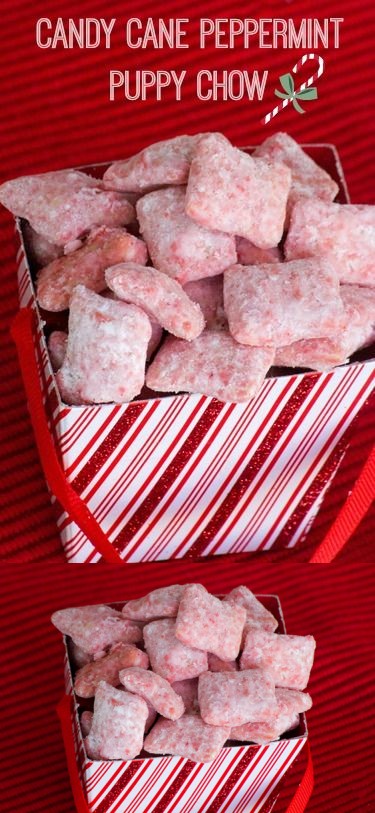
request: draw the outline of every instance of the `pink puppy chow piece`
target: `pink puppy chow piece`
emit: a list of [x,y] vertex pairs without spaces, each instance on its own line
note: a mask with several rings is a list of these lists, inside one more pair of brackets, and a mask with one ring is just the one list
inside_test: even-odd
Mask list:
[[277,707],[275,712],[270,715],[267,722],[251,722],[238,727],[232,728],[230,738],[235,740],[246,741],[251,741],[262,744],[276,739],[284,733],[297,727],[299,723],[299,714],[311,708],[312,702],[310,695],[293,690],[276,688],[275,693],[276,693]]
[[142,667],[147,670],[149,664],[148,657],[145,653],[132,644],[126,644],[120,642],[113,647],[109,654],[93,662],[83,666],[76,674],[74,684],[74,689],[79,696],[86,698],[95,696],[96,690],[101,680],[113,686],[118,686],[120,683],[119,674],[120,670],[129,667]]
[[277,348],[275,358],[275,366],[299,367],[320,370],[325,370],[344,362],[356,351],[371,344],[375,341],[375,288],[369,288],[353,285],[340,285],[340,295],[344,305],[346,320],[346,325],[337,336],[328,339],[317,339],[303,340],[284,347]]
[[275,683],[278,687],[283,687],[302,691],[307,685],[313,663],[316,643],[312,636],[279,635],[261,630],[249,629],[247,634],[244,648],[240,662],[240,669],[245,670],[256,668],[267,669],[274,679]]
[[27,255],[36,266],[40,268],[48,264],[63,254],[63,248],[47,240],[41,235],[36,232],[27,222],[23,226],[23,232],[25,236],[25,242]]
[[89,654],[85,650],[78,646],[72,641],[70,641],[69,652],[70,658],[75,668],[78,669],[93,661],[93,655]]
[[232,590],[224,597],[223,602],[233,605],[244,607],[246,611],[246,625],[254,627],[259,627],[272,633],[278,627],[278,622],[271,612],[267,610],[251,591],[245,586],[238,586]]
[[121,682],[125,687],[129,691],[139,695],[152,705],[156,711],[164,717],[173,720],[179,719],[184,712],[184,704],[181,696],[176,693],[168,682],[159,675],[146,669],[134,667],[121,670],[119,677]]
[[292,175],[292,182],[288,202],[289,212],[295,201],[302,197],[317,198],[329,202],[333,201],[338,192],[338,186],[328,173],[319,166],[312,158],[307,155],[299,144],[290,136],[283,132],[279,132],[269,137],[254,151],[253,155],[267,161],[282,163],[290,168]]
[[230,733],[230,727],[220,726],[211,726],[207,724],[197,715],[186,714],[176,721],[172,721],[159,719],[144,741],[144,748],[148,753],[159,754],[169,754],[181,756],[196,762],[211,762],[217,757]]
[[90,234],[82,247],[71,253],[55,260],[39,272],[37,282],[37,296],[40,306],[47,310],[56,312],[68,308],[71,294],[75,286],[82,283],[87,288],[93,291],[100,292],[106,288],[105,269],[123,261],[135,262],[143,266],[147,260],[147,249],[144,242],[138,239],[121,228],[109,228],[104,226],[95,230]]
[[184,289],[189,298],[198,304],[201,309],[208,329],[215,330],[227,329],[227,319],[224,311],[223,290],[223,274],[212,277],[209,277],[189,282],[184,285]]
[[245,237],[257,246],[265,249],[277,246],[283,235],[287,199],[291,182],[291,171],[282,164],[271,164],[259,159],[255,159],[231,145],[229,141],[219,134],[209,134],[201,137],[194,150],[186,193],[186,212],[191,218],[207,228],[217,228],[224,232]]
[[238,666],[236,660],[230,661],[225,661],[221,659],[216,655],[209,652],[208,655],[208,670],[211,672],[234,672],[238,671]]
[[0,188],[0,200],[13,214],[27,219],[34,230],[51,242],[62,246],[98,225],[118,226],[125,225],[134,219],[134,208],[121,193],[104,190],[100,181],[83,173],[71,170],[63,170],[56,172],[50,172],[39,175],[28,176],[4,183]]
[[230,334],[225,331],[205,330],[198,338],[190,342],[172,337],[168,337],[158,352],[147,372],[145,384],[153,390],[163,392],[186,392],[199,393],[217,398],[222,401],[240,402],[247,401],[258,392],[274,359],[274,352],[272,348],[246,347],[235,341]]
[[139,696],[119,690],[101,680],[97,690],[94,703],[94,712],[91,729],[85,741],[87,755],[93,759],[117,759],[126,760],[136,758],[142,749],[145,726],[148,715],[148,708],[146,702]]
[[224,276],[224,302],[231,333],[238,343],[258,346],[262,345],[281,346],[301,339],[335,335],[345,325],[345,312],[340,296],[340,290],[337,274],[330,262],[322,258],[275,264],[268,264],[260,266],[243,266],[237,265],[227,270]]
[[48,338],[47,343],[52,369],[55,371],[59,370],[63,363],[66,353],[68,337],[68,334],[63,331],[53,331]]
[[146,268],[134,263],[123,263],[107,269],[105,275],[108,286],[113,290],[118,298],[142,308],[150,318],[159,322],[161,326],[174,335],[187,340],[193,339],[200,335],[205,325],[203,314],[199,306],[191,300],[177,281],[151,267]]
[[184,588],[184,586],[175,584],[177,585],[171,585],[154,590],[142,598],[133,600],[127,602],[122,609],[122,614],[127,618],[136,620],[145,621],[167,617],[173,618],[177,616],[178,608]]
[[87,737],[90,732],[92,725],[93,716],[93,712],[87,710],[82,712],[80,719],[81,730],[83,737]]
[[290,226],[285,245],[285,255],[288,260],[323,255],[331,259],[337,269],[340,282],[375,287],[375,266],[374,262],[375,242],[375,206],[365,205],[352,205],[329,203],[314,199],[315,200],[299,200],[292,209]]
[[193,679],[189,679],[176,681],[171,684],[174,691],[181,697],[184,704],[185,710],[186,713],[199,711],[198,698],[198,677]]
[[177,638],[188,646],[195,647],[213,653],[225,661],[234,661],[239,653],[244,625],[246,618],[246,612],[244,608],[224,603],[219,599],[209,593],[202,585],[194,584],[187,586],[183,592],[180,603],[176,621],[175,633]]
[[125,160],[113,163],[104,173],[103,181],[105,188],[143,193],[161,186],[186,184],[188,178],[193,148],[199,136],[192,136],[184,135],[152,144],[133,156]]
[[98,656],[104,653],[106,648],[118,642],[135,643],[143,639],[141,629],[122,617],[121,613],[105,605],[92,605],[83,607],[69,608],[55,612],[51,618],[52,623],[62,634],[70,636],[76,645],[80,647],[88,653]]
[[283,260],[282,252],[279,246],[267,249],[263,249],[259,248],[245,238],[237,237],[236,240],[236,244],[238,263],[242,265],[254,265],[278,262],[282,262]]
[[128,402],[141,392],[144,382],[147,347],[151,336],[151,327],[147,316],[135,306],[103,298],[79,284],[73,291],[70,304],[69,331],[66,355],[62,367],[55,376],[63,399],[69,404],[70,394],[74,393],[75,403]]
[[166,618],[161,620],[154,621],[144,627],[143,631],[145,646],[153,671],[171,683],[178,681],[197,677],[208,668],[207,653],[198,649],[187,646],[177,639],[175,635],[175,623],[173,619]]
[[274,713],[277,707],[274,681],[268,672],[261,669],[252,669],[243,672],[229,673],[204,673],[199,677],[198,696],[200,710],[203,720],[211,725],[223,725],[238,726],[253,720],[260,721],[267,721],[270,715]]
[[215,230],[209,230],[197,224],[185,214],[185,188],[170,187],[149,194],[139,200],[136,207],[142,235],[146,242],[154,266],[160,271],[177,280],[183,285],[191,280],[218,275],[236,260],[235,242],[234,237]]

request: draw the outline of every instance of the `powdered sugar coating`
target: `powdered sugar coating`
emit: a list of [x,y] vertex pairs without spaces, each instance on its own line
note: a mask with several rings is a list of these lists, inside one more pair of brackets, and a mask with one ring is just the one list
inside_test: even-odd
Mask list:
[[208,652],[208,670],[211,672],[234,672],[238,671],[238,665],[236,660],[231,661],[227,661],[223,660],[216,655],[212,653]]
[[63,170],[43,174],[23,177],[4,183],[0,188],[0,201],[15,215],[26,218],[34,229],[50,242],[62,246],[94,227],[100,225],[117,226],[126,225],[134,219],[134,208],[121,193],[104,190],[100,181],[83,173],[72,170]]
[[88,710],[84,710],[81,715],[80,720],[81,729],[83,737],[86,737],[90,732],[92,726],[93,712]]
[[284,733],[297,727],[299,723],[299,713],[308,710],[312,705],[312,701],[310,695],[294,690],[276,688],[275,693],[276,693],[277,707],[275,712],[270,715],[267,722],[252,722],[231,729],[230,738],[235,740],[244,741],[252,741],[260,744],[264,744],[278,738]]
[[144,621],[166,617],[176,618],[180,601],[184,586],[177,584],[155,589],[142,598],[128,601],[122,608],[122,613],[124,617]]
[[208,725],[197,715],[186,714],[174,722],[167,720],[158,720],[152,730],[147,736],[144,743],[145,751],[156,754],[173,754],[181,756],[196,762],[211,762],[216,758],[228,737],[230,732],[230,727]]
[[51,620],[55,627],[62,633],[71,637],[75,644],[90,654],[97,655],[103,654],[104,650],[113,644],[122,641],[128,643],[136,643],[142,639],[142,633],[140,629],[122,616],[121,613],[105,605],[90,605],[81,607],[69,608],[58,611],[52,615]]
[[37,282],[37,296],[39,304],[48,311],[59,311],[68,308],[71,294],[76,284],[83,284],[87,288],[93,291],[100,292],[106,288],[105,269],[123,261],[135,262],[143,266],[147,261],[147,249],[145,243],[124,230],[120,228],[109,228],[104,226],[97,229],[92,232],[82,247],[71,253],[55,260],[39,272]]
[[80,403],[128,402],[141,392],[144,382],[147,347],[151,336],[151,327],[147,316],[135,306],[103,298],[79,284],[73,291],[70,304],[69,331],[66,355],[62,367],[56,375],[56,379],[63,398],[67,403],[71,392]]
[[234,661],[239,653],[244,625],[246,618],[246,610],[236,605],[225,604],[209,593],[202,585],[194,584],[187,586],[182,594],[176,621],[175,634],[178,639],[188,646],[199,648],[216,655],[225,661]]
[[260,159],[256,159],[234,147],[221,134],[208,134],[201,137],[194,150],[186,193],[186,213],[194,220],[207,228],[217,228],[224,232],[245,237],[257,246],[265,249],[277,246],[283,235],[287,199],[291,183],[291,172],[284,164],[268,163]]
[[158,352],[148,370],[146,377],[146,385],[155,391],[168,392],[193,392],[215,397],[222,401],[239,402],[247,401],[257,393],[263,382],[267,372],[273,363],[274,355],[273,347],[247,347],[236,342],[228,332],[222,331],[205,330],[198,338],[190,342],[172,337],[168,337]]
[[174,335],[187,340],[195,339],[202,331],[205,324],[203,315],[199,306],[191,300],[177,281],[151,267],[145,268],[134,263],[127,262],[108,268],[105,273],[107,284],[115,293],[118,298],[131,303],[143,309],[151,319],[159,321],[160,325]]
[[168,681],[151,671],[144,669],[135,667],[121,670],[119,677],[121,682],[128,691],[138,694],[151,704],[158,713],[167,719],[175,720],[182,716],[184,712],[184,704],[182,698],[173,689]]
[[206,324],[207,329],[216,330],[227,329],[227,319],[224,311],[223,290],[223,274],[212,277],[208,277],[198,280],[194,280],[189,282],[184,285],[184,289],[189,298],[198,304],[202,311]]
[[51,362],[52,368],[55,371],[59,370],[63,363],[65,358],[68,338],[68,334],[63,331],[52,331],[47,341],[48,350]]
[[285,255],[288,260],[323,255],[333,262],[338,271],[340,282],[375,287],[375,267],[373,258],[375,251],[375,206],[328,203],[318,200],[300,200],[292,209],[290,226],[285,245]]
[[148,708],[146,702],[136,695],[121,691],[101,681],[96,692],[91,730],[85,740],[86,754],[93,759],[126,760],[136,758],[142,749],[145,726],[148,715]]
[[346,320],[346,325],[337,336],[330,338],[303,340],[284,347],[277,348],[275,356],[275,366],[299,367],[320,370],[326,370],[336,365],[344,363],[356,350],[369,345],[375,341],[375,288],[370,288],[354,285],[340,285],[340,295],[344,305]]
[[237,260],[240,265],[254,265],[281,262],[283,261],[282,251],[279,246],[266,249],[259,248],[245,238],[241,237],[236,237]]
[[290,135],[279,131],[263,141],[261,145],[255,149],[253,156],[261,158],[265,160],[284,164],[290,168],[292,175],[291,187],[288,200],[288,214],[292,207],[299,198],[317,198],[329,202],[333,201],[339,190],[338,186],[331,176],[314,161]]
[[176,681],[171,684],[174,691],[182,698],[185,709],[185,714],[190,712],[194,713],[199,711],[198,696],[198,678],[194,678],[192,679],[188,679]]
[[63,248],[48,240],[46,238],[39,234],[26,222],[23,227],[25,239],[27,254],[35,265],[40,268],[48,264],[63,254]]
[[83,666],[76,674],[74,682],[74,689],[79,696],[86,698],[95,696],[96,689],[101,679],[113,686],[118,686],[120,682],[119,674],[120,670],[130,667],[139,667],[148,668],[149,662],[147,654],[132,644],[127,644],[120,642],[113,647],[108,655],[93,662]]
[[269,264],[258,266],[243,266],[237,265],[227,270],[224,276],[224,301],[230,330],[234,338],[243,344],[279,346],[303,339],[335,335],[345,325],[345,312],[340,296],[339,282],[336,269],[324,258],[315,258],[275,264]]
[[199,136],[182,135],[174,138],[161,141],[150,145],[138,153],[123,161],[118,161],[112,164],[105,172],[103,178],[103,183],[106,188],[143,193],[160,186],[186,184],[189,172],[193,147]]
[[267,669],[274,679],[275,683],[278,687],[283,687],[302,691],[307,685],[313,663],[316,643],[312,636],[278,635],[261,630],[250,629],[247,634],[244,649],[240,661],[241,671],[256,668]]
[[209,230],[194,222],[185,214],[185,188],[169,187],[146,195],[138,201],[136,208],[142,235],[146,242],[154,266],[160,271],[177,280],[183,285],[191,280],[218,275],[236,260],[235,242],[233,237],[216,230]]
[[246,625],[254,627],[259,627],[268,631],[272,632],[277,628],[278,624],[277,620],[270,611],[266,609],[248,587],[242,585],[233,589],[223,598],[223,602],[239,606],[244,607],[246,611]]
[[218,673],[206,672],[199,677],[198,692],[198,698],[201,715],[204,721],[212,725],[224,725],[237,726],[253,720],[260,721],[267,721],[269,717],[276,709],[275,685],[271,675],[267,671],[260,669],[250,669],[246,671],[228,673],[222,672]]
[[170,683],[196,677],[207,669],[207,652],[187,646],[177,639],[175,635],[175,623],[173,619],[166,618],[161,620],[154,621],[144,627],[143,631],[145,646],[153,671],[163,677]]

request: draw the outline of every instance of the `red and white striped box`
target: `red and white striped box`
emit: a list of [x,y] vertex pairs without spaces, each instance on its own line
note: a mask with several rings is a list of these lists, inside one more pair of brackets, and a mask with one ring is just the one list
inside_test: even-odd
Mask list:
[[[35,344],[46,411],[58,454],[68,481],[84,501],[123,560],[131,562],[267,550],[273,547],[293,547],[304,538],[342,454],[340,441],[374,388],[375,364],[371,349],[359,361],[335,368],[331,372],[283,375],[267,379],[256,397],[248,403],[234,404],[199,395],[175,395],[138,400],[124,405],[67,406],[62,403],[55,382],[47,351],[45,337],[20,226],[19,275],[20,306],[31,306],[37,314]],[[101,555],[71,517],[57,506],[59,530],[68,562],[98,562]],[[337,153],[332,145],[310,145],[304,148],[340,185],[339,202],[350,201]],[[100,176],[104,166],[86,168]]]
[[[307,742],[308,735],[305,716],[301,713],[299,727],[280,739],[264,746],[234,744],[223,747],[217,758],[212,763],[195,763],[185,758],[175,756],[165,757],[154,757],[144,756],[128,761],[93,761],[87,758],[79,722],[80,706],[74,699],[70,720],[73,730],[76,760],[76,765],[89,811],[95,813],[199,813],[270,813],[276,801],[281,781]],[[278,596],[257,596],[279,621],[279,632],[286,632]],[[74,696],[72,668],[65,638],[65,682],[67,695]]]

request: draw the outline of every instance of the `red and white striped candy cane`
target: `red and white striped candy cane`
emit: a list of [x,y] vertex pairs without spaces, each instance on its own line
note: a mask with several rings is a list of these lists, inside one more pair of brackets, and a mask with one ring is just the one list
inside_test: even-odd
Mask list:
[[[313,59],[318,61],[318,67],[317,71],[298,87],[296,93],[309,87],[324,73],[324,61],[322,57],[313,53],[309,53],[302,56],[291,70],[295,75],[301,67],[309,60]],[[288,98],[283,100],[280,104],[276,105],[272,111],[266,115],[263,121],[265,125],[278,114],[283,109],[289,104],[292,99]]]

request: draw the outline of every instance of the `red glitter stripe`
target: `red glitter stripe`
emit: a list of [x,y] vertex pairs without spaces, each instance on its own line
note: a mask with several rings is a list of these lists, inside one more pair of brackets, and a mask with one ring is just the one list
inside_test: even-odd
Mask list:
[[[137,402],[124,412],[125,413],[117,422],[92,456],[73,481],[72,485],[79,495],[88,485],[99,470],[100,470],[119,443],[126,435],[130,430],[136,420],[145,408],[145,403]],[[102,431],[103,427],[99,430]]]
[[167,806],[173,801],[176,794],[184,782],[197,767],[196,763],[192,762],[191,760],[187,760],[179,773],[156,805],[152,809],[152,813],[163,813]]
[[286,430],[292,419],[316,384],[317,376],[313,374],[304,377],[287,403],[280,413],[279,417],[262,442],[248,465],[208,524],[183,558],[190,558],[200,556],[208,544],[213,539],[225,520],[228,518],[247,489],[264,464],[271,450]]
[[253,764],[254,769],[264,754],[264,750],[259,746],[249,746],[247,750],[217,794],[212,802],[206,810],[206,813],[217,813],[217,812],[225,801],[237,782],[258,752],[258,755]]
[[133,537],[142,526],[171,486],[190,458],[201,442],[208,430],[214,422],[224,407],[223,403],[213,399],[174,459],[164,472],[157,484],[152,490],[140,507],[128,523],[124,526],[114,542],[114,547],[119,551],[123,550],[126,545]]
[[139,761],[132,761],[126,771],[112,788],[95,810],[95,813],[107,813],[109,807],[114,804],[114,803],[120,794],[130,783],[136,774],[140,774],[136,778],[137,783],[147,768],[147,763]]

